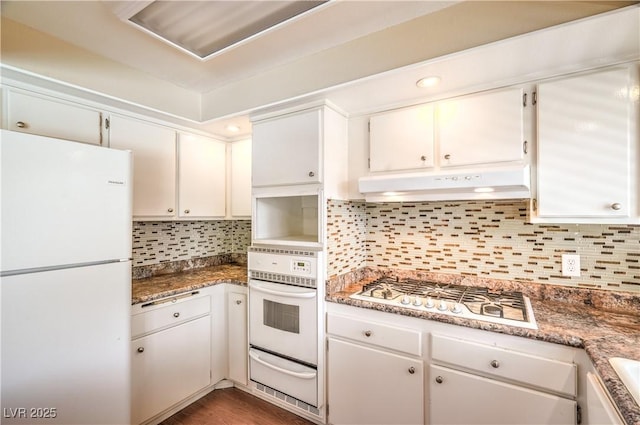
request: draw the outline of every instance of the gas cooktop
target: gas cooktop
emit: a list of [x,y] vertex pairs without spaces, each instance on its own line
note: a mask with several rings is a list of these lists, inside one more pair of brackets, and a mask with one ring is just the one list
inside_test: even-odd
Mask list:
[[417,310],[428,311],[436,313],[532,329],[537,329],[537,327],[529,299],[520,292],[510,291],[491,290],[487,288],[437,283],[411,279],[382,278],[363,286],[361,291],[351,296],[351,298],[392,305]]

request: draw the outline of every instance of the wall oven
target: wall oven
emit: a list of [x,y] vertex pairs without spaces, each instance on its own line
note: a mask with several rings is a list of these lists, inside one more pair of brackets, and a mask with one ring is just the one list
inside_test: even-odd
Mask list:
[[249,247],[248,258],[249,280],[249,354],[250,380],[302,401],[314,407],[318,407],[318,341],[319,336],[318,293],[318,252],[309,250],[261,247]]

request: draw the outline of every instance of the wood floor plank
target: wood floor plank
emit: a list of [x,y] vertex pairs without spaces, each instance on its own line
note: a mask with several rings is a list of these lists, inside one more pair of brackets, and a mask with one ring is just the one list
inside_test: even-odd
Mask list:
[[162,422],[160,425],[280,425],[284,424],[291,425],[312,425],[313,423],[292,413],[236,388],[228,388],[213,391]]

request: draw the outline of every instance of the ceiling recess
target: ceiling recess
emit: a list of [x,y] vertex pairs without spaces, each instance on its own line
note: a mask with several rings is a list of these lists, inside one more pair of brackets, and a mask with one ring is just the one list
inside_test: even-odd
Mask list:
[[[131,13],[120,17],[140,29],[202,60],[208,59],[244,43],[296,18],[327,2],[328,1],[254,1],[237,0],[227,1],[171,1],[160,0],[138,3],[138,7],[128,9]],[[146,5],[140,9],[141,3]]]

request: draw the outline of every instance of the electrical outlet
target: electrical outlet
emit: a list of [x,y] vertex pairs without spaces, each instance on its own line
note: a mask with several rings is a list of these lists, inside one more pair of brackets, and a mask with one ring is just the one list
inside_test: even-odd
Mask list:
[[580,256],[576,254],[562,254],[562,275],[565,276],[580,277]]

